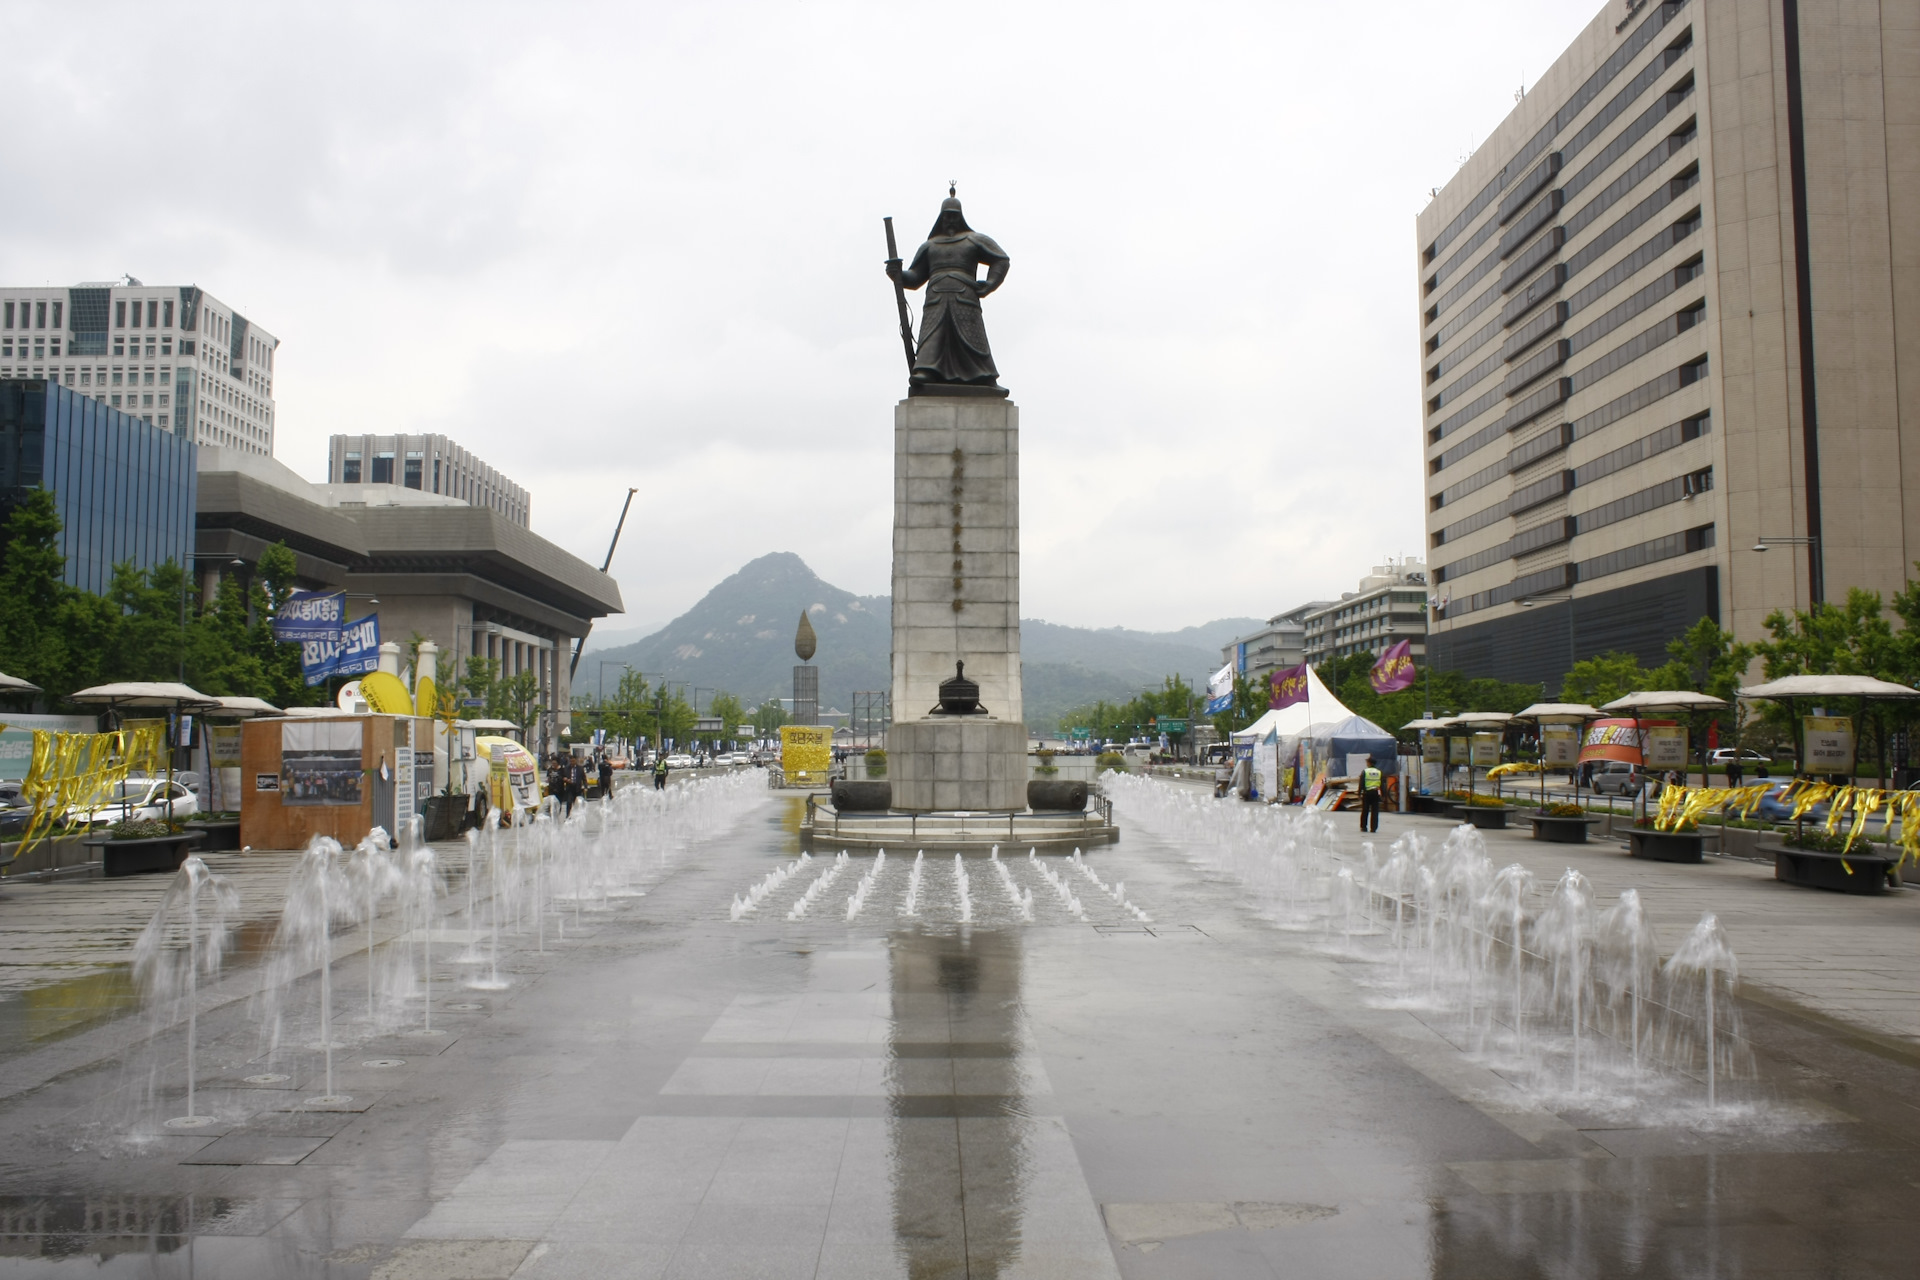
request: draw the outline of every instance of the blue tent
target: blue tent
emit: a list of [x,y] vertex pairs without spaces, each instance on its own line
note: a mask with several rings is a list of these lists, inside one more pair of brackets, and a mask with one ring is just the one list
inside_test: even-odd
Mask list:
[[1377,767],[1390,774],[1397,771],[1397,743],[1393,736],[1369,720],[1357,714],[1337,723],[1314,725],[1311,734],[1311,743],[1316,759],[1326,761],[1333,776],[1341,776],[1348,773],[1346,766],[1350,757],[1370,755],[1375,757]]

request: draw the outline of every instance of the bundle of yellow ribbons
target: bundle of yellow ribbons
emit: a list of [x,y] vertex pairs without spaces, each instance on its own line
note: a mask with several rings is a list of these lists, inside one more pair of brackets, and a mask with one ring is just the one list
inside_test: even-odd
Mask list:
[[[1850,813],[1852,818],[1843,852],[1850,852],[1856,842],[1865,836],[1867,821],[1873,814],[1885,811],[1888,827],[1897,820],[1900,824],[1901,862],[1920,862],[1920,793],[1817,782],[1803,779],[1788,783],[1781,801],[1792,806],[1791,820],[1797,822],[1823,801],[1830,805],[1824,831],[1831,836]],[[1663,789],[1654,829],[1669,832],[1697,821],[1706,814],[1718,810],[1748,819],[1760,802],[1779,783],[1765,783],[1738,788],[1693,788],[1670,786]]]
[[164,722],[138,723],[109,733],[82,733],[35,731],[30,767],[22,785],[22,796],[35,810],[22,836],[22,852],[44,839],[70,812],[95,809],[113,799],[117,788],[131,772],[159,773],[165,770]]

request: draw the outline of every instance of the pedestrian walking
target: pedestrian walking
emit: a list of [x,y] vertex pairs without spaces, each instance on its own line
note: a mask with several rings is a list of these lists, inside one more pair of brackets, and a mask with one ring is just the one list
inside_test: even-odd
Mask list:
[[613,769],[610,759],[603,753],[599,760],[598,771],[598,777],[601,799],[606,800],[611,799],[613,794]]
[[656,791],[664,790],[668,779],[669,767],[666,753],[663,749],[657,754],[654,766],[653,777]]
[[579,801],[584,794],[587,783],[585,767],[581,760],[575,759],[568,770],[567,789],[567,809],[569,816],[575,802]]
[[1369,755],[1361,775],[1361,788],[1360,829],[1363,833],[1378,831],[1384,773],[1378,768],[1374,757]]
[[1725,768],[1727,783],[1730,788],[1738,788],[1742,786],[1744,775],[1744,765],[1737,752],[1727,760]]

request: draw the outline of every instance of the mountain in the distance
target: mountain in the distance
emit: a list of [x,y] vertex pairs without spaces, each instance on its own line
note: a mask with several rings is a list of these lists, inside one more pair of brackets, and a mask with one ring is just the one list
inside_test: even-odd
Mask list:
[[[850,709],[852,691],[885,691],[890,684],[891,602],[888,596],[859,596],[822,581],[797,555],[782,552],[759,557],[720,583],[683,615],[639,641],[602,648],[589,640],[573,685],[578,693],[612,688],[624,666],[706,691],[724,689],[753,706],[764,698],[791,696],[794,636],[803,609],[817,633],[822,708]],[[1198,685],[1218,666],[1221,646],[1258,626],[1257,619],[1235,617],[1167,633],[1067,627],[1036,620],[1022,620],[1023,685],[1027,724],[1049,728],[1067,711],[1099,699],[1121,701],[1175,673]]]

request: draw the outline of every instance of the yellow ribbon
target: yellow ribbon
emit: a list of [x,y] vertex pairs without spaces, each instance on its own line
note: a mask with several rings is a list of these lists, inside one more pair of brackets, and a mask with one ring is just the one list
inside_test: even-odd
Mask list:
[[35,730],[30,768],[22,784],[22,796],[34,809],[22,837],[22,853],[31,848],[62,823],[70,830],[78,824],[78,814],[103,806],[130,772],[160,773],[165,769],[164,722],[143,722],[108,733],[75,733]]

